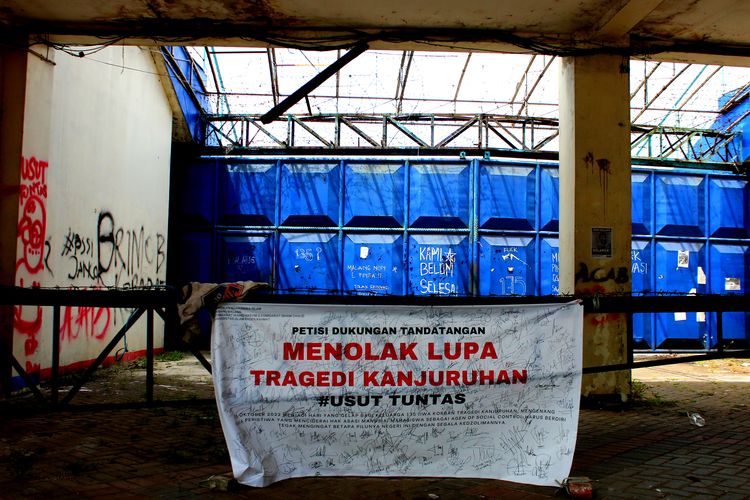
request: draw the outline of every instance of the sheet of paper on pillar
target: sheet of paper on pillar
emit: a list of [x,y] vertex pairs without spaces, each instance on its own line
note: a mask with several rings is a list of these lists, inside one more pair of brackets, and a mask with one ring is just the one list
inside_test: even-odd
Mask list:
[[592,257],[599,258],[612,258],[612,228],[604,227],[598,227],[596,228],[592,228],[591,243],[591,251]]

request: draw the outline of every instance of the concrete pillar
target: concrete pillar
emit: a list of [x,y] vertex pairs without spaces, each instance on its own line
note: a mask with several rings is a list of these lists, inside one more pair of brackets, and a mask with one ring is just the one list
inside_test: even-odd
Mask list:
[[[593,294],[627,293],[631,291],[631,192],[629,86],[629,60],[625,57],[607,54],[563,58],[561,66],[560,90],[560,294]],[[595,366],[627,362],[627,319],[625,314],[588,314],[584,319],[583,346],[583,366]],[[582,396],[627,398],[630,386],[630,371],[622,371],[588,375],[583,378]]]
[[[0,286],[14,286],[15,274],[20,178],[20,168],[22,152],[27,64],[27,54],[25,50],[7,45],[0,45]],[[0,305],[0,353],[6,354],[12,352],[13,330],[13,307]],[[6,356],[0,355],[0,390],[9,391],[11,367]],[[25,42],[20,42],[18,46],[23,46]]]

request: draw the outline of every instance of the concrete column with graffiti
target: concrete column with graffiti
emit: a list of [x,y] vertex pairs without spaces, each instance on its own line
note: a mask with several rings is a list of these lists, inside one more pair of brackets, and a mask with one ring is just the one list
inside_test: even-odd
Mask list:
[[[629,58],[608,54],[565,58],[561,66],[560,89],[560,239],[559,266],[560,292],[591,295],[630,293],[632,284],[631,265],[631,192],[629,88]],[[584,320],[583,367],[622,363],[627,361],[627,319],[625,314],[587,314]],[[630,387],[630,371],[590,374],[583,378],[582,395],[587,396],[613,396],[627,399]]]

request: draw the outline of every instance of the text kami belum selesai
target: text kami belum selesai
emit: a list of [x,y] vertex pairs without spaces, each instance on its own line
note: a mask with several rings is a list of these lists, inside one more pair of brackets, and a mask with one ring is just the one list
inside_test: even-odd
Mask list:
[[[525,384],[528,378],[527,370],[503,369],[418,371],[380,370],[338,371],[263,370],[253,369],[249,371],[252,384],[271,386],[336,387],[345,386],[384,387],[489,385],[494,384]],[[481,360],[498,360],[499,356],[492,342],[431,342],[420,344],[416,342],[384,343],[381,347],[368,343],[282,342],[282,356],[284,361],[388,361],[425,360],[429,361]]]

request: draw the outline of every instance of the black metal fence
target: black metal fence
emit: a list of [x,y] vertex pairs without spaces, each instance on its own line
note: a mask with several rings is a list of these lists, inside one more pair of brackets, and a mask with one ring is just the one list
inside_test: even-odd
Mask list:
[[[621,313],[626,314],[628,329],[627,359],[625,363],[582,368],[584,374],[606,372],[721,358],[750,358],[750,348],[727,349],[723,340],[723,312],[750,312],[750,295],[648,296],[556,296],[443,298],[429,297],[339,296],[285,295],[258,294],[248,300],[259,302],[318,304],[403,305],[480,305],[561,303],[577,300],[581,301],[587,314]],[[67,405],[109,355],[130,329],[145,315],[146,321],[146,404],[153,404],[154,370],[154,313],[165,322],[165,342],[177,338],[176,309],[179,298],[177,291],[172,288],[129,290],[75,290],[0,287],[0,306],[21,306],[28,305],[52,307],[53,320],[50,335],[52,346],[50,397],[44,395],[31,375],[27,373],[9,348],[0,346],[0,366],[9,374],[12,366],[40,402],[57,407]],[[717,348],[713,351],[701,354],[635,362],[633,356],[632,313],[675,312],[717,312]],[[132,311],[128,319],[64,396],[60,398],[60,309],[66,306],[79,306],[127,308]],[[204,367],[210,372],[212,367],[195,346],[183,346],[195,355]],[[750,338],[750,332],[745,332],[745,338]]]
[[[0,306],[22,306],[27,305],[52,307],[52,326],[49,337],[52,345],[51,374],[49,383],[51,389],[49,399],[41,392],[37,384],[13,354],[12,349],[0,347],[0,359],[4,359],[5,363],[0,365],[5,367],[14,369],[40,402],[54,406],[65,405],[74,397],[130,329],[145,315],[146,319],[146,401],[152,404],[154,382],[153,375],[154,353],[154,313],[160,316],[165,323],[169,322],[177,302],[177,295],[174,290],[165,288],[157,289],[125,290],[83,290],[43,289],[12,287],[0,287]],[[70,390],[60,399],[60,316],[61,308],[67,306],[79,306],[125,308],[130,309],[131,313],[123,325],[101,351],[93,363],[89,365]]]

